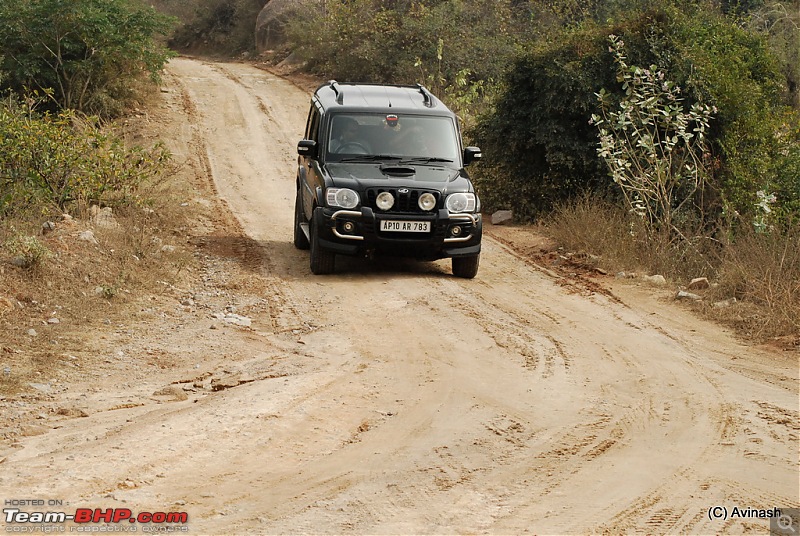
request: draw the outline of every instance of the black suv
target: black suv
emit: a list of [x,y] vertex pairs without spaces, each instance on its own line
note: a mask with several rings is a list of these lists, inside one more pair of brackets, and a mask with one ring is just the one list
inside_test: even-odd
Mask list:
[[310,266],[314,274],[333,273],[336,254],[366,256],[376,254],[431,260],[451,257],[453,275],[472,279],[478,271],[482,232],[480,202],[464,167],[482,156],[477,147],[463,147],[457,116],[421,85],[412,86],[343,84],[331,81],[320,86],[313,95],[303,140],[298,143],[298,165],[294,225],[294,245],[300,249],[310,249]]

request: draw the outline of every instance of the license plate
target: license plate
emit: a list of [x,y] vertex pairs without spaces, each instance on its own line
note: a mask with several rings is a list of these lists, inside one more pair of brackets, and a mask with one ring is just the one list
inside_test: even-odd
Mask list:
[[409,221],[387,220],[382,220],[380,226],[380,231],[397,232],[430,232],[430,221]]

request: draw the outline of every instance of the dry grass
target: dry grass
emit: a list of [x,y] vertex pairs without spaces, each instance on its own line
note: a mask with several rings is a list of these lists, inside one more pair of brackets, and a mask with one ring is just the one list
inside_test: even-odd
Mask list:
[[783,234],[775,233],[756,233],[750,229],[739,233],[735,242],[726,247],[717,274],[718,286],[713,290],[716,297],[735,297],[740,301],[752,306],[752,313],[746,317],[736,317],[731,320],[741,329],[760,339],[767,338],[791,337],[800,334],[800,223]]
[[[685,235],[695,237],[689,241],[677,240],[667,235],[648,235],[642,227],[621,208],[611,203],[587,195],[556,210],[546,225],[545,232],[568,251],[585,254],[593,265],[611,272],[636,272],[649,275],[661,274],[677,288],[696,277],[706,277],[713,283],[704,301],[697,305],[703,313],[721,322],[734,326],[741,335],[760,341],[776,338],[794,342],[800,341],[800,224],[784,234],[758,234],[753,231],[739,233],[736,240],[723,244],[694,232]],[[731,307],[713,307],[712,303],[736,297],[736,303]]]
[[648,233],[641,221],[613,203],[587,194],[570,203],[557,207],[547,223],[547,233],[562,246],[571,251],[585,253],[593,259],[596,265],[610,271],[623,271],[663,275],[668,279],[679,281],[711,275],[712,265],[708,259],[718,256],[718,245],[696,233],[687,235],[698,237],[689,241],[677,240],[667,233],[659,234]]
[[[157,204],[147,208],[128,207],[114,211],[112,224],[92,220],[87,217],[70,219],[48,215],[30,215],[0,224],[0,333],[0,394],[9,394],[24,390],[29,382],[40,382],[56,376],[70,355],[81,355],[92,350],[86,340],[100,326],[115,323],[123,316],[129,304],[145,295],[166,291],[165,283],[175,283],[192,258],[185,248],[185,224],[193,208],[181,206],[181,199],[167,189],[162,191]],[[38,244],[47,251],[36,263],[23,265],[13,260],[19,256],[13,245],[21,242]],[[52,221],[56,227],[50,232],[42,235],[42,222]],[[81,233],[92,231],[95,241],[82,240]]]

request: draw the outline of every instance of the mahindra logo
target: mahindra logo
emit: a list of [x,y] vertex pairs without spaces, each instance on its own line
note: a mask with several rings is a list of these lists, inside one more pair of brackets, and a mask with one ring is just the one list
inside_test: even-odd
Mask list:
[[398,190],[398,193],[402,194],[406,194],[409,193],[410,190],[406,188],[402,188]]

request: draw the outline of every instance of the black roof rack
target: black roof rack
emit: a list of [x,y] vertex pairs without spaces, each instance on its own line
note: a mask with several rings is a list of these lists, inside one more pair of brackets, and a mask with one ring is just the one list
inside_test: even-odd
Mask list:
[[[350,96],[350,87],[357,88],[353,94],[355,100],[349,103],[350,105],[357,106],[358,99],[357,96],[363,94],[359,92],[369,87],[376,88],[385,88],[386,93],[385,97],[388,101],[388,107],[393,107],[396,103],[394,98],[402,93],[395,92],[398,90],[409,90],[421,96],[423,106],[430,109],[436,108],[440,103],[438,99],[424,86],[420,82],[412,85],[369,83],[349,83],[351,82],[339,83],[335,78],[321,84],[316,90],[330,90],[332,94],[326,91],[328,100],[332,96],[335,103],[341,106],[344,105],[344,94],[346,90]],[[367,98],[374,98],[377,94],[372,92],[367,95]]]
[[332,79],[327,84],[334,92],[336,95],[336,101],[339,105],[343,103],[343,92],[341,91],[337,81]]
[[429,91],[422,85],[418,83],[416,86],[420,92],[423,96],[425,106],[430,107],[433,105],[433,98]]

